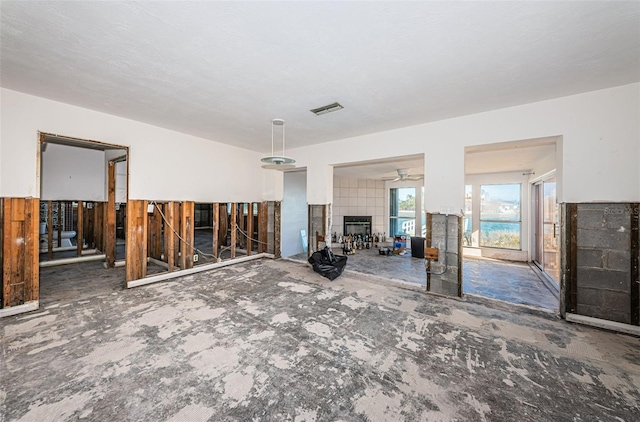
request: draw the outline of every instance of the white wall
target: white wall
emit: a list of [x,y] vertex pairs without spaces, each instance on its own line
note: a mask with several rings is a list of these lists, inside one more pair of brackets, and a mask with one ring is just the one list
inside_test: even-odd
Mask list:
[[116,167],[115,171],[116,175],[116,187],[115,191],[116,197],[115,199],[116,203],[126,203],[127,199],[127,192],[126,173],[127,165],[126,161],[116,162]]
[[[637,160],[640,155],[640,83],[628,85],[497,110],[336,141],[330,143],[289,150],[289,154],[297,159],[300,166],[306,166],[310,175],[314,168],[323,169],[329,165],[379,159],[393,156],[423,153],[425,157],[425,204],[428,211],[440,211],[442,207],[451,207],[457,211],[464,206],[464,148],[468,146],[552,136],[562,136],[561,145],[558,150],[561,155],[557,176],[562,189],[559,193],[561,202],[620,201],[640,201],[640,167]],[[308,186],[307,198],[322,198],[327,188],[317,180],[313,186]]]
[[[39,181],[36,176],[38,145],[38,131],[79,138],[99,141],[129,147],[129,199],[177,200],[191,200],[199,202],[237,202],[260,201],[264,199],[281,199],[276,172],[261,169],[259,153],[164,129],[143,123],[8,90],[1,89],[2,98],[0,140],[2,151],[0,166],[0,196],[11,197],[39,197]],[[271,181],[269,198],[265,198],[263,190],[267,184],[255,182],[259,180]]]
[[41,200],[71,200],[106,201],[106,173],[104,152],[100,151],[54,144],[47,144],[46,149],[42,153],[41,164]]
[[287,257],[304,252],[300,230],[307,230],[308,224],[308,209],[306,199],[306,190],[307,176],[306,172],[290,172],[284,174],[284,195],[281,208],[281,219],[282,223],[281,238],[281,253],[283,257]]

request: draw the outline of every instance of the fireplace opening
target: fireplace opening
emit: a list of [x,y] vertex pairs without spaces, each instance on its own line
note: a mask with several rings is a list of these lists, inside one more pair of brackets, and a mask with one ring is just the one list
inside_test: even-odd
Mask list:
[[344,235],[363,235],[371,234],[372,222],[372,216],[344,216],[343,227],[343,231]]

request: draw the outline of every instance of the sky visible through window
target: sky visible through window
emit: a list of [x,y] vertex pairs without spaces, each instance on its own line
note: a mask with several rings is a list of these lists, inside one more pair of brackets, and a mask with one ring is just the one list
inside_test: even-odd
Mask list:
[[520,184],[503,184],[501,185],[482,185],[482,193],[485,199],[490,199],[499,200],[507,202],[520,202]]

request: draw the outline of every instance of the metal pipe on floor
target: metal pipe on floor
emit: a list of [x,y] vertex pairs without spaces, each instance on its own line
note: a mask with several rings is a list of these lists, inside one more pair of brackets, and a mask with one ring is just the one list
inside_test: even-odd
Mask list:
[[93,261],[97,261],[107,259],[105,254],[100,255],[94,255],[79,257],[58,259],[56,260],[40,262],[39,266],[42,268],[45,267],[49,267],[69,264],[85,262]]
[[[168,263],[154,258],[148,257],[147,260],[148,263],[152,263],[156,265],[160,266],[166,269],[169,269],[169,267]],[[180,268],[178,267],[173,267],[176,268]]]
[[240,263],[262,258],[269,258],[273,259],[276,257],[272,254],[264,253],[242,257],[220,262],[198,266],[193,268],[149,276],[145,278],[127,282],[126,288],[132,288],[167,280],[183,276],[219,268]]
[[[71,247],[67,247],[53,248],[52,252],[55,252],[75,251],[77,250],[77,246],[73,246]],[[82,251],[82,255],[86,255],[94,253],[96,253],[97,249],[87,249]],[[40,249],[38,253],[45,253],[48,251]]]

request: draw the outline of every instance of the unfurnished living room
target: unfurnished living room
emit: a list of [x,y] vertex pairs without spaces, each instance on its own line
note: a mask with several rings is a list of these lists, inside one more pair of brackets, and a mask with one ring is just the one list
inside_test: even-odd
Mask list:
[[296,1],[0,1],[0,422],[9,421],[636,421],[640,412],[640,1]]

